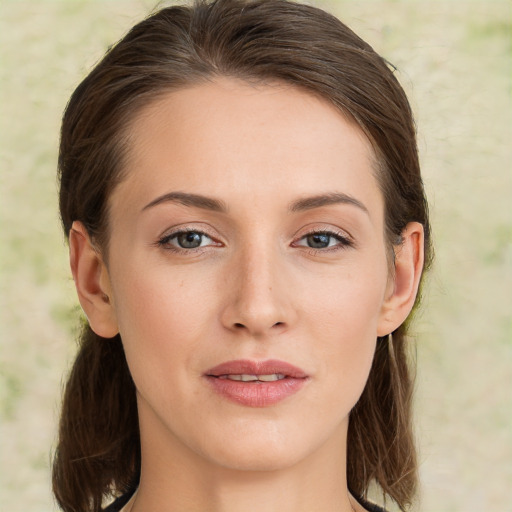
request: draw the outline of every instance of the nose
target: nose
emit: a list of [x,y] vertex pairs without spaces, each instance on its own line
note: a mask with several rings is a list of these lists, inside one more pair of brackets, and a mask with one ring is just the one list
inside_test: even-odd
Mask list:
[[243,333],[259,338],[285,331],[294,323],[296,317],[294,308],[292,304],[292,293],[289,279],[287,279],[285,269],[277,250],[257,250],[253,248],[246,251],[230,263],[225,291],[226,302],[221,317],[221,321],[226,328],[234,332]]

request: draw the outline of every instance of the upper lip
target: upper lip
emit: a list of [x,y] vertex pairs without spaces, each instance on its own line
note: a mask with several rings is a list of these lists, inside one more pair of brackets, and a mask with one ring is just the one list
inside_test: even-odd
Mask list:
[[251,360],[234,360],[224,362],[208,370],[204,375],[216,377],[223,375],[238,375],[242,374],[253,375],[265,375],[280,374],[290,378],[305,378],[309,376],[301,369],[289,363],[278,360],[252,361]]

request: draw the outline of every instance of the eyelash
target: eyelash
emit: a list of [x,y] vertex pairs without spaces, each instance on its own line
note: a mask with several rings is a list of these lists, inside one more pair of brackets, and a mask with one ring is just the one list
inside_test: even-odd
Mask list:
[[177,247],[169,242],[181,235],[189,233],[195,233],[203,237],[207,237],[213,241],[213,237],[210,236],[205,232],[198,229],[183,229],[178,231],[168,234],[162,237],[157,241],[157,245],[167,250],[180,254],[187,254],[196,253],[204,251],[206,247],[189,248],[189,249]]
[[339,231],[328,230],[322,229],[315,229],[304,234],[299,240],[300,241],[310,236],[319,235],[324,235],[333,238],[339,242],[339,243],[334,246],[325,248],[317,248],[299,245],[302,247],[307,250],[310,254],[314,255],[340,251],[349,248],[354,247],[354,242],[348,235],[343,232]]
[[[307,250],[310,254],[315,255],[322,253],[332,252],[354,247],[354,242],[345,233],[329,230],[323,230],[319,229],[310,231],[304,234],[298,241],[305,239],[310,236],[319,235],[324,235],[333,238],[339,242],[336,246],[321,248],[316,248],[300,245],[293,245],[296,247],[302,247]],[[213,241],[213,238],[203,231],[196,229],[184,229],[168,234],[162,237],[157,241],[156,245],[170,251],[180,254],[188,254],[202,252],[212,245],[187,249],[178,247],[170,243],[171,240],[175,239],[180,235],[191,233],[195,233],[203,237],[207,237]]]

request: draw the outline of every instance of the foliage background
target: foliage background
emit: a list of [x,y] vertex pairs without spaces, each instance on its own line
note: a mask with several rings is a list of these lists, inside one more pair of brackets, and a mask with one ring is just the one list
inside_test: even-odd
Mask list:
[[[320,0],[311,2],[329,8],[399,68],[398,76],[409,94],[416,113],[423,170],[432,211],[437,256],[421,314],[415,324],[418,364],[417,423],[423,487],[419,509],[428,512],[511,512],[512,448],[510,417],[512,401],[512,209],[510,200],[512,189],[512,3],[505,0],[375,0]],[[67,251],[60,229],[57,211],[55,172],[60,116],[72,91],[109,45],[155,6],[150,0],[0,0],[0,421],[0,512],[38,512],[54,510],[49,481],[50,450],[54,443],[62,379],[73,357],[77,304],[67,266]]]

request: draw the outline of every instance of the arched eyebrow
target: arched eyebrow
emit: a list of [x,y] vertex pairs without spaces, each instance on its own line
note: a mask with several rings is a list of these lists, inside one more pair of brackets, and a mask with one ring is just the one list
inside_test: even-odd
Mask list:
[[369,212],[367,208],[362,202],[350,195],[343,193],[335,192],[337,193],[329,193],[303,198],[293,202],[288,209],[292,212],[299,212],[336,204],[347,204],[355,206],[369,215]]
[[[225,202],[218,199],[197,194],[178,192],[171,192],[156,198],[142,208],[142,212],[157,205],[168,202],[174,202],[187,206],[199,208],[222,213],[228,213],[228,208]],[[291,203],[288,208],[290,212],[294,213],[337,204],[347,204],[355,206],[369,215],[368,209],[362,202],[350,195],[343,193],[336,192],[312,196],[299,199]]]
[[227,213],[228,211],[227,205],[221,200],[201,195],[181,192],[171,192],[156,198],[146,205],[142,210],[143,211],[160,204],[167,202],[173,202],[188,206],[214,211],[222,213]]

